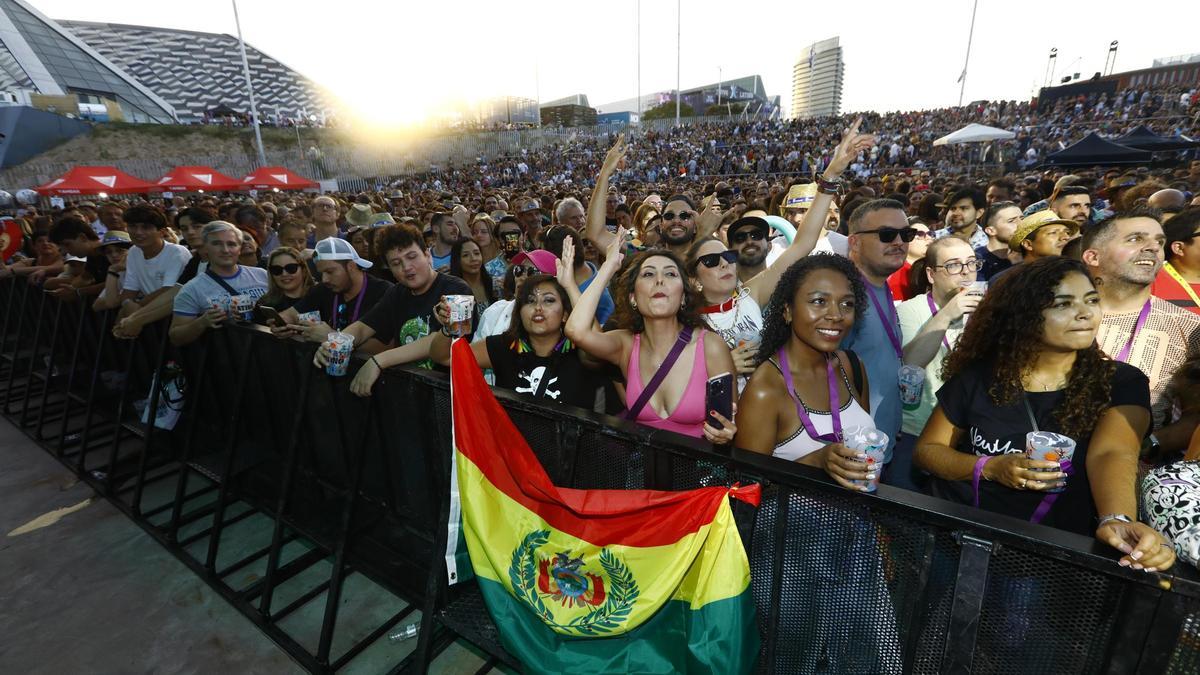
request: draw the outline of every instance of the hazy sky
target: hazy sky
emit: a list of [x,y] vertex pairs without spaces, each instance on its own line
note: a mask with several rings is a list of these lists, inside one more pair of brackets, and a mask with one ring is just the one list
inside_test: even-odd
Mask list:
[[[577,93],[587,94],[593,106],[637,95],[637,0],[484,2],[476,0],[403,1],[241,0],[238,5],[246,41],[333,91],[352,107],[374,120],[412,121],[441,101],[513,94],[548,100]],[[914,3],[873,1],[822,3],[799,0],[682,0],[681,80],[684,88],[717,81],[719,67],[725,79],[760,73],[768,93],[790,105],[792,68],[801,49],[817,40],[840,35],[846,64],[842,111],[915,109],[957,104],[971,14],[971,0]],[[1102,69],[1110,40],[1120,40],[1116,72],[1151,66],[1152,59],[1200,51],[1200,10],[1194,2],[1145,0],[1135,3],[1098,0],[1083,2],[979,0],[964,101],[982,98],[1028,98],[1044,80],[1049,48],[1058,47],[1057,74],[1078,72],[1085,78]],[[52,18],[135,24],[237,34],[229,0],[203,0],[184,4],[154,0],[30,0],[35,7]],[[641,0],[641,92],[674,89],[676,77],[676,1]]]

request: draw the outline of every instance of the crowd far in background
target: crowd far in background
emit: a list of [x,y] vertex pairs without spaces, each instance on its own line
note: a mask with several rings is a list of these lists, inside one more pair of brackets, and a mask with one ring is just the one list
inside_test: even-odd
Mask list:
[[[22,275],[58,299],[116,312],[115,337],[134,338],[149,324],[169,318],[171,342],[184,347],[233,320],[254,320],[282,338],[316,343],[315,366],[327,367],[342,335],[367,359],[349,384],[353,393],[368,397],[382,370],[406,364],[445,369],[454,337],[466,337],[495,386],[557,404],[617,414],[649,426],[817,467],[848,490],[868,491],[879,482],[1090,536],[1121,551],[1120,565],[1153,572],[1200,558],[1200,161],[1178,154],[1162,165],[1040,171],[1017,160],[987,177],[942,171],[929,157],[928,134],[970,117],[960,109],[914,116],[886,115],[852,121],[726,123],[606,139],[609,147],[592,155],[530,153],[520,158],[402,179],[384,189],[356,194],[197,195],[160,200],[80,201],[44,213],[31,207],[18,217],[28,235],[24,251],[0,267],[0,276]],[[1116,133],[1130,120],[1164,111],[1194,113],[1196,94],[1131,92],[1116,99],[1056,107],[1057,119],[1089,119]],[[974,112],[1008,125],[1019,119],[1028,146],[1039,158],[1054,138],[1026,104],[1008,104]],[[725,374],[731,395],[726,408],[709,393]],[[774,174],[783,167],[795,176],[703,176],[707,174]]]

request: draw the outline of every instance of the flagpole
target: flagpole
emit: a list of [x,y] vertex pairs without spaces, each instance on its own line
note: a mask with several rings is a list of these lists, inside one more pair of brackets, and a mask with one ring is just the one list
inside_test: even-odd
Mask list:
[[237,0],[231,0],[235,19],[244,74],[249,101],[258,157],[259,165],[266,166],[266,162],[260,129],[251,77],[245,45],[241,30],[237,4]]
[[969,63],[970,53],[973,40],[973,31],[975,22],[978,0],[975,0],[973,6],[966,56],[962,73],[959,79],[961,83],[958,107],[962,107],[965,88],[967,68]]
[[641,19],[641,12],[640,10],[641,0],[637,0],[636,5],[637,10],[636,31],[637,47],[636,45],[637,63],[636,77],[637,85],[637,102],[638,124],[641,125],[642,108],[640,79],[641,71],[640,67],[641,45],[640,35]]
[[675,98],[676,100],[675,123],[677,127],[680,123],[681,90],[680,87],[680,66],[681,24],[681,0],[677,0],[677,85]]

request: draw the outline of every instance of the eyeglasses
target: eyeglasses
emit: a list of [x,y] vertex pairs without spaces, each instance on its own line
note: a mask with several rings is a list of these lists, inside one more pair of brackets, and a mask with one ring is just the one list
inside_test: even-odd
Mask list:
[[269,270],[272,276],[279,276],[283,274],[294,274],[300,270],[300,263],[290,263],[283,265],[270,265]]
[[697,258],[697,263],[708,268],[713,268],[717,267],[722,259],[731,264],[736,264],[738,257],[737,251],[728,250],[721,252],[702,255]]
[[935,265],[930,267],[937,268],[944,268],[948,274],[960,274],[966,271],[977,272],[982,268],[983,262],[977,259],[973,259],[963,262],[951,262],[944,265]]
[[860,235],[867,234],[877,234],[881,242],[886,243],[892,243],[898,235],[904,243],[909,243],[917,236],[918,230],[911,227],[907,227],[902,229],[888,228],[882,228],[870,230],[865,230],[855,233]]
[[679,220],[684,221],[691,220],[695,214],[693,212],[685,211],[676,212],[668,211],[662,214],[662,219],[667,222],[674,221],[677,216]]
[[755,241],[762,241],[766,238],[766,234],[759,230],[743,230],[736,233],[730,237],[731,243],[740,244],[744,242],[748,239]]
[[518,266],[514,267],[513,271],[514,277],[519,277],[529,275],[537,274],[539,271],[534,268],[525,266]]

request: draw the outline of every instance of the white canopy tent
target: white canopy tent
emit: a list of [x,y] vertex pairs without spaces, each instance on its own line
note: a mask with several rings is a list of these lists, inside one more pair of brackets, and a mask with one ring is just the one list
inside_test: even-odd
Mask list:
[[938,146],[968,143],[987,142],[999,140],[1009,140],[1015,138],[1015,133],[1009,131],[975,123],[971,123],[961,129],[935,140],[933,145]]

